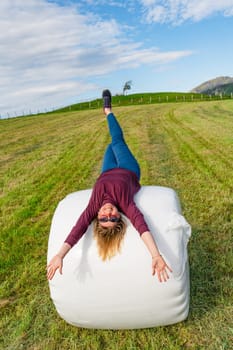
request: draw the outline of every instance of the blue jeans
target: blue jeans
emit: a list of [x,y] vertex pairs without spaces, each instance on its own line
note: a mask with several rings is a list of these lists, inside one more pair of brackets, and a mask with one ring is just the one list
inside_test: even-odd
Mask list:
[[129,170],[133,172],[137,175],[139,181],[140,179],[140,169],[139,165],[137,161],[129,149],[124,139],[123,133],[121,128],[118,122],[113,113],[110,113],[107,117],[107,119],[109,130],[112,140],[111,144],[109,144],[105,152],[102,168],[102,172],[108,171],[108,170],[116,168],[123,168]]

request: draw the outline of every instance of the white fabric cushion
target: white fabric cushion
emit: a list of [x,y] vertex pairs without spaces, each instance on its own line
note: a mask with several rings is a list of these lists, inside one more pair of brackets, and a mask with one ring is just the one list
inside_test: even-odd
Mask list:
[[[182,215],[178,198],[174,190],[169,188],[156,186],[143,186],[135,197],[135,202],[143,213],[162,255],[173,270],[169,280],[165,283],[160,283],[156,277],[151,275],[151,256],[136,230],[129,221],[121,252],[109,261],[103,263],[98,254],[91,224],[86,233],[81,239],[70,251],[64,259],[63,274],[56,273],[53,280],[49,282],[51,297],[60,316],[69,323],[78,326],[88,328],[113,329],[127,329],[151,327],[171,324],[182,321],[187,317],[189,308],[189,271],[187,245],[191,232],[191,227]],[[48,247],[48,261],[55,255],[78,218],[87,205],[91,194],[91,189],[69,194],[60,202],[53,216]]]

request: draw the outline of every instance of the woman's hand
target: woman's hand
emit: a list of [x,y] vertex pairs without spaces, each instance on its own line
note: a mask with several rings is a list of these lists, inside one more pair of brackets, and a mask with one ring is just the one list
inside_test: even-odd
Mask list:
[[172,272],[171,268],[168,266],[162,256],[160,255],[159,250],[152,235],[149,231],[145,231],[141,236],[141,237],[151,254],[152,258],[152,275],[154,275],[157,273],[159,281],[164,282],[168,280],[169,276],[167,270],[171,272]]
[[64,258],[71,248],[71,246],[67,243],[63,243],[60,249],[56,255],[52,258],[50,262],[47,266],[47,278],[50,280],[52,280],[57,269],[59,269],[60,274],[62,274],[63,262],[63,260]]
[[158,256],[152,257],[152,275],[154,275],[157,273],[158,278],[160,282],[166,282],[169,278],[169,276],[167,270],[171,272],[172,272],[171,268],[167,265],[165,261],[161,255],[156,255]]
[[52,280],[57,269],[59,269],[60,274],[62,274],[63,260],[59,255],[55,255],[51,260],[47,267],[47,276],[48,280]]

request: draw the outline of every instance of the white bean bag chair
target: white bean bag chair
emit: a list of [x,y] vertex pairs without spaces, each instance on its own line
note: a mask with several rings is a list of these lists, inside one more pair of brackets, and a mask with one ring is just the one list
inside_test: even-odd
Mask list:
[[[156,186],[143,186],[135,197],[135,201],[142,212],[154,236],[161,253],[173,271],[167,283],[159,283],[157,276],[151,275],[151,256],[136,230],[129,221],[121,252],[106,263],[102,261],[99,256],[91,225],[84,236],[70,251],[64,259],[63,274],[56,273],[53,280],[49,282],[51,297],[60,316],[69,323],[78,327],[102,329],[135,329],[173,324],[182,321],[187,317],[189,309],[189,271],[187,245],[191,232],[190,226],[181,214],[180,204],[177,196],[173,189]],[[48,247],[48,261],[55,255],[78,218],[87,205],[92,191],[88,189],[70,194],[59,203],[53,217]]]

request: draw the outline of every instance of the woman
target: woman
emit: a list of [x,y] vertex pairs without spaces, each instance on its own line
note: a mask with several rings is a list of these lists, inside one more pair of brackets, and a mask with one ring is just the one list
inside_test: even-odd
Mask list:
[[104,157],[102,171],[94,186],[90,200],[87,206],[70,232],[58,253],[52,259],[47,267],[47,276],[50,281],[52,279],[57,269],[62,275],[63,259],[75,243],[76,244],[86,231],[91,222],[94,220],[94,233],[101,258],[105,260],[114,256],[120,249],[121,245],[126,229],[126,225],[121,215],[121,212],[128,217],[139,233],[143,241],[147,247],[152,257],[152,275],[157,275],[160,282],[166,281],[169,278],[168,271],[172,271],[161,255],[145,221],[143,215],[134,202],[134,195],[140,190],[140,169],[138,163],[132,154],[124,140],[122,129],[112,112],[111,103],[111,94],[109,90],[103,90],[103,108],[107,119],[109,130],[112,140],[111,144],[107,148]]

